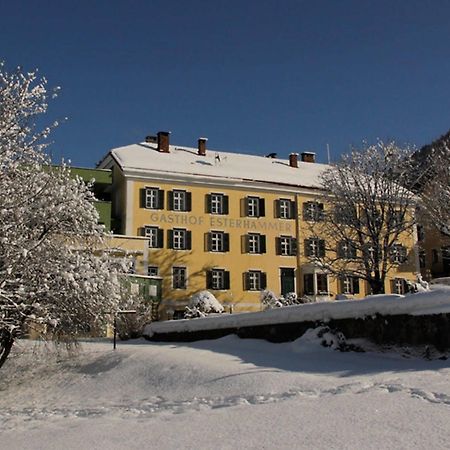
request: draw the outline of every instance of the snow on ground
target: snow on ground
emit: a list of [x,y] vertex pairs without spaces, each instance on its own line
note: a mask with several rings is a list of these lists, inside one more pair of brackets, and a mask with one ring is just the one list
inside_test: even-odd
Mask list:
[[358,353],[343,353],[322,347],[308,335],[292,343],[274,344],[257,340],[244,340],[231,336],[216,340],[187,343],[149,343],[142,340],[120,343],[116,352],[108,341],[84,342],[82,352],[71,360],[63,353],[46,356],[41,345],[36,348],[31,341],[20,341],[11,357],[0,371],[0,447],[7,449],[139,449],[144,448],[181,449],[353,449],[448,448],[450,440],[450,362],[446,360],[428,360],[393,351]]

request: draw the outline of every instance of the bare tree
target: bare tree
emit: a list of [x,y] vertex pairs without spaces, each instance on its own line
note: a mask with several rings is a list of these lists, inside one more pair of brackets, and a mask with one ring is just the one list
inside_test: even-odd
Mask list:
[[318,197],[317,201],[304,204],[304,219],[308,222],[311,236],[305,240],[305,254],[337,278],[350,282],[354,279],[367,281],[374,294],[384,292],[385,279],[390,269],[405,263],[408,259],[407,248],[402,245],[402,240],[413,232],[415,223],[414,214],[416,199],[414,194],[402,186],[402,181],[406,180],[411,153],[409,149],[401,149],[394,143],[385,143],[381,141],[374,145],[367,146],[361,150],[354,150],[349,154],[343,155],[341,161],[323,173],[321,181],[324,187],[323,194]]
[[409,183],[413,190],[417,192],[420,198],[421,209],[425,212],[425,217],[445,235],[450,236],[450,132],[449,132],[429,145],[423,147],[413,155],[412,164],[410,168],[410,172]]

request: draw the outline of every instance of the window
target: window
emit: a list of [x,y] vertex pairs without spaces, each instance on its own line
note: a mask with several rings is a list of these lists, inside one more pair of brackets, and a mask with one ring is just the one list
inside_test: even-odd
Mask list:
[[185,311],[186,310],[174,310],[172,320],[180,320],[184,319]]
[[315,294],[314,285],[314,274],[305,274],[304,277],[304,293],[307,295],[313,295]]
[[344,294],[358,294],[359,292],[359,279],[356,277],[350,276],[346,276],[341,279],[341,292]]
[[424,250],[420,250],[419,253],[419,264],[420,268],[425,268],[426,266],[426,254]]
[[244,253],[259,254],[266,253],[266,237],[267,236],[255,233],[251,233],[244,236],[245,246]]
[[263,198],[255,197],[247,197],[244,199],[245,207],[245,214],[243,215],[250,217],[261,217],[265,216],[265,202]]
[[257,270],[250,270],[244,274],[245,285],[244,288],[245,290],[256,291],[264,290],[266,287],[266,275],[264,272]]
[[278,255],[287,256],[295,256],[297,253],[297,243],[296,239],[290,236],[282,236],[276,238],[276,247],[277,253]]
[[158,276],[159,270],[160,269],[156,266],[148,266],[148,270],[147,272],[148,276]]
[[339,205],[335,210],[334,215],[334,219],[336,223],[344,225],[348,225],[355,224],[357,220],[357,213],[355,208],[348,205]]
[[316,273],[317,281],[317,286],[318,294],[320,295],[324,295],[328,294],[328,277],[326,274],[322,274],[318,273],[317,275]]
[[186,267],[181,267],[177,266],[176,268],[175,265],[172,269],[172,277],[173,289],[186,289],[186,273],[187,275]]
[[229,252],[229,234],[222,231],[212,231],[206,234],[206,250],[213,252]]
[[280,200],[276,200],[276,216],[277,218],[286,219],[293,219],[295,216],[295,202],[289,199],[278,199]]
[[230,289],[230,276],[229,271],[222,269],[212,269],[207,272],[207,289],[218,290],[225,290]]
[[380,253],[379,249],[380,248],[375,245],[370,244],[366,244],[363,249],[364,257],[372,263],[373,263],[381,257]]
[[328,278],[327,274],[319,273],[311,273],[307,274],[304,274],[304,295],[328,295]]
[[395,210],[393,211],[389,211],[387,215],[387,217],[388,223],[391,228],[399,228],[403,226],[405,221],[404,216],[404,210],[403,212],[401,211]]
[[174,190],[168,192],[168,209],[175,211],[186,212],[191,211],[192,200],[191,193],[184,190]]
[[168,247],[172,249],[179,250],[191,250],[191,232],[185,229],[181,229],[177,228],[172,230],[168,230]]
[[310,238],[305,240],[305,252],[306,256],[311,257],[324,257],[325,255],[325,241],[321,239],[317,238]]
[[337,253],[339,258],[346,259],[355,259],[357,255],[356,246],[354,242],[350,241],[339,241],[338,246]]
[[392,292],[396,294],[401,294],[401,295],[405,294],[408,290],[408,288],[406,280],[401,278],[395,278],[392,282]]
[[315,222],[323,220],[324,213],[323,210],[323,204],[321,203],[311,201],[309,202],[305,202],[303,205],[303,214],[304,220],[311,221]]
[[213,193],[211,194],[207,194],[206,199],[206,212],[212,214],[216,214],[220,215],[224,214],[228,214],[229,207],[228,204],[228,196],[220,193]]
[[141,193],[140,204],[141,208],[154,209],[164,209],[164,191],[156,187],[148,187],[141,189]]
[[417,231],[418,241],[423,241],[425,237],[424,226],[419,224],[418,226],[417,224]]
[[439,254],[437,249],[432,249],[432,263],[434,264],[439,263]]
[[144,229],[144,236],[148,238],[149,240],[149,248],[162,248],[163,246],[163,230],[157,227],[153,226],[145,226]]
[[395,244],[391,247],[390,252],[390,261],[394,264],[401,264],[407,261],[407,248],[400,244]]

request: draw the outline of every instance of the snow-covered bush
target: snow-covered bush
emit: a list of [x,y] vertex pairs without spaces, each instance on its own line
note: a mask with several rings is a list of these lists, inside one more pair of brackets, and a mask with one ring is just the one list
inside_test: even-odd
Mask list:
[[272,291],[269,290],[265,290],[261,292],[260,300],[265,310],[266,309],[271,309],[283,306],[281,302]]
[[284,296],[277,297],[272,291],[268,290],[264,290],[261,294],[260,300],[265,310],[281,307],[288,306],[299,305],[297,304],[305,303],[302,298],[298,298],[296,293],[294,292],[289,293]]
[[344,334],[339,330],[333,329],[327,326],[320,326],[314,329],[308,329],[300,339],[304,341],[313,342],[317,342],[324,347],[329,347],[334,350],[345,352],[350,351],[363,352],[364,350],[360,347],[352,343],[348,343],[346,339]]
[[46,112],[48,98],[45,79],[39,81],[34,73],[6,72],[0,64],[0,368],[5,361],[15,340],[25,328],[48,333],[60,341],[73,341],[78,334],[90,329],[101,327],[120,301],[120,286],[119,275],[125,268],[125,263],[117,258],[111,258],[105,249],[106,245],[103,227],[98,224],[98,214],[93,203],[95,199],[88,186],[79,178],[72,178],[68,167],[52,168],[45,152],[47,145],[46,140],[55,124],[40,131],[36,131],[37,116]]
[[213,294],[208,291],[204,290],[194,294],[191,298],[188,306],[186,306],[185,315],[184,317],[188,319],[201,317],[205,317],[210,314],[219,314],[225,312],[223,307]]

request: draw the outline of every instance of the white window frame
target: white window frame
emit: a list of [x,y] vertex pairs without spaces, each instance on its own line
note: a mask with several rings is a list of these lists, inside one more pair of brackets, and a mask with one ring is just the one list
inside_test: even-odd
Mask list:
[[286,236],[282,236],[278,239],[280,239],[280,255],[283,256],[291,256],[292,237]]
[[211,231],[210,233],[211,245],[211,251],[214,252],[223,252],[224,250],[224,232],[220,231]]
[[260,291],[261,289],[261,272],[259,271],[255,271],[249,270],[248,273],[249,274],[248,279],[248,290],[253,291]]
[[309,251],[310,257],[318,257],[319,243],[318,239],[312,238],[311,237],[308,241]]
[[291,200],[287,199],[280,199],[279,202],[279,214],[281,219],[291,219]]
[[212,289],[215,290],[224,290],[225,288],[225,271],[222,269],[211,269],[211,279]]
[[223,214],[223,210],[224,196],[223,194],[213,193],[211,194],[210,195],[210,199],[211,203],[210,206],[211,214]]
[[322,210],[319,205],[322,205],[318,202],[314,201],[307,201],[306,204],[305,214],[306,216],[304,219],[308,221],[315,222],[320,221],[322,218],[321,213],[322,215]]
[[176,211],[186,211],[186,191],[180,190],[173,190],[173,210]]
[[406,292],[406,280],[402,278],[394,278],[393,282],[394,292],[396,294],[404,295]]
[[256,197],[247,197],[247,207],[248,217],[259,217],[259,208],[260,198]]
[[177,228],[173,229],[173,249],[176,250],[182,250],[186,249],[186,230],[184,229],[175,229]]
[[[328,274],[324,273],[315,273],[316,282],[317,290],[317,295],[329,295],[329,279]],[[323,276],[326,282],[326,290],[324,291],[319,289],[319,279]]]
[[187,289],[187,268],[184,266],[173,266],[172,269],[172,288],[175,289]]
[[[148,266],[147,269],[147,275],[150,276],[158,276],[159,272],[159,267],[157,266]],[[154,272],[155,273],[150,273],[150,272]]]
[[399,264],[397,265],[403,264],[405,263],[407,259],[407,254],[405,257],[403,253],[404,253],[405,247],[401,244],[394,244],[391,248],[391,260],[393,264]]
[[159,197],[159,188],[146,187],[145,190],[145,207],[148,209],[158,209]]
[[252,254],[260,254],[261,246],[261,234],[250,233],[246,236],[248,236],[248,252]]
[[144,227],[145,233],[145,237],[148,238],[148,247],[151,248],[158,248],[159,243],[158,240],[158,233],[159,227],[155,226],[146,226]]

